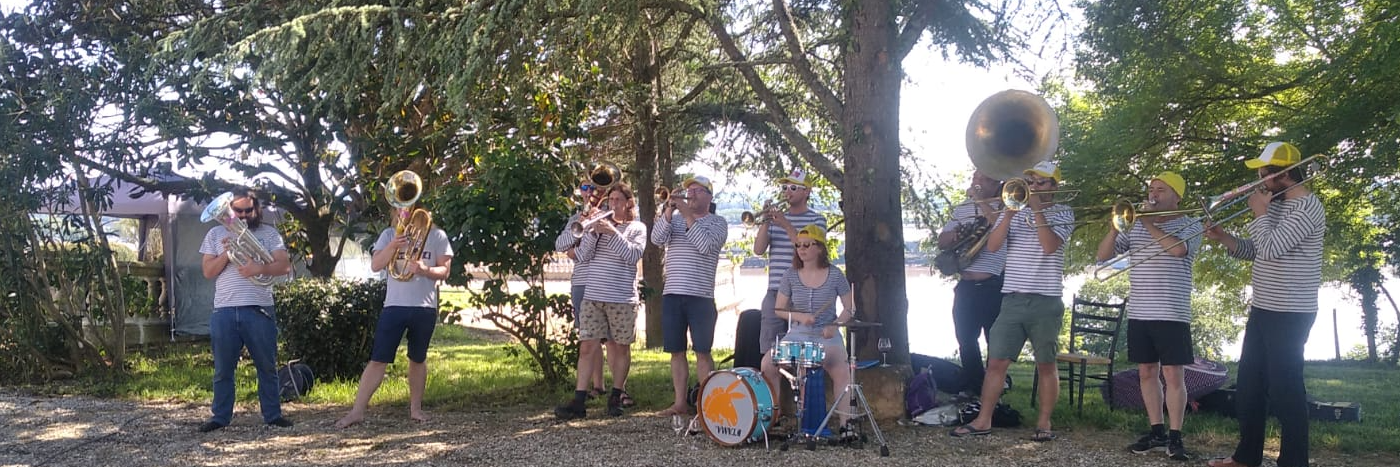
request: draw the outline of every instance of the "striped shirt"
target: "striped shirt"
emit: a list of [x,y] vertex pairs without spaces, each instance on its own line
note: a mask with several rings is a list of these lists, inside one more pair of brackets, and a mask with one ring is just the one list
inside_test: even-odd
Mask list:
[[1062,204],[1056,204],[1047,208],[1044,216],[1054,234],[1062,240],[1060,247],[1050,254],[1044,254],[1037,233],[1038,228],[1027,221],[1035,219],[1030,209],[1019,210],[1011,219],[1006,241],[1002,249],[1007,251],[1006,266],[1002,293],[1024,293],[1058,297],[1062,295],[1065,247],[1074,228],[1072,224],[1075,219],[1072,209]]
[[[568,226],[580,221],[583,213],[576,213],[569,218],[564,230],[559,235],[556,239],[555,247],[555,251],[560,252],[565,252],[576,247],[580,240],[572,235]],[[571,286],[583,286],[586,282],[587,278],[588,262],[577,259],[575,259],[571,275]]]
[[[260,286],[239,274],[236,265],[231,262],[219,273],[215,280],[214,308],[242,306],[274,306],[271,286]],[[254,229],[249,229],[252,236],[270,253],[286,249],[283,238],[275,228],[265,223]],[[222,242],[230,233],[224,226],[220,225],[212,228],[208,231],[200,247],[200,253],[208,255],[224,255],[225,251]]]
[[1158,224],[1162,231],[1177,240],[1168,240],[1169,244],[1181,239],[1189,239],[1184,244],[1188,253],[1182,258],[1163,252],[1161,241],[1154,241],[1154,237],[1140,221],[1136,222],[1126,235],[1121,234],[1116,237],[1114,247],[1117,254],[1133,251],[1130,260],[1138,265],[1128,271],[1130,280],[1129,299],[1127,303],[1127,316],[1131,319],[1191,322],[1191,296],[1193,284],[1193,262],[1201,242],[1202,225],[1199,220],[1187,217],[1179,217]]
[[636,282],[638,263],[645,249],[646,227],[641,221],[633,221],[616,227],[622,236],[607,234],[586,233],[575,251],[577,256],[582,260],[590,262],[585,287],[584,300],[612,303],[637,303],[638,299]]
[[809,287],[803,283],[797,270],[789,269],[781,283],[778,293],[790,297],[789,309],[809,312],[818,307],[823,307],[817,313],[815,323],[810,326],[793,322],[789,330],[789,334],[820,334],[821,328],[834,322],[837,316],[836,305],[838,298],[851,292],[851,286],[843,272],[835,266],[829,266],[826,281],[816,287]]
[[[786,272],[792,265],[795,250],[792,239],[788,235],[787,231],[782,227],[770,222],[767,227],[769,235],[768,260],[768,290],[778,290]],[[812,209],[800,214],[784,213],[796,232],[807,226],[814,224],[819,225],[825,232],[827,225],[824,216]]]
[[[387,282],[387,288],[384,306],[425,307],[435,309],[439,308],[439,298],[438,281],[424,277],[422,274],[415,274],[410,280],[402,281],[390,277]],[[450,257],[454,254],[446,233],[439,228],[433,227],[430,231],[420,256],[426,266],[437,266],[440,257]],[[387,228],[381,233],[373,247],[373,251],[383,250],[395,236],[395,229]],[[401,257],[404,251],[400,251]]]
[[[994,252],[988,251],[984,248],[982,252],[975,256],[971,264],[960,272],[978,272],[996,275],[1002,275],[1006,259],[1006,247]],[[940,233],[944,233],[957,230],[961,225],[973,223],[978,214],[976,205],[973,201],[969,200],[954,207],[952,214],[952,220],[944,226]],[[994,214],[988,214],[988,219],[991,223],[989,230],[996,227],[1001,221],[1002,216]],[[992,209],[1000,209],[1000,202],[993,202]]]
[[713,298],[719,252],[727,239],[728,225],[724,218],[716,215],[706,215],[698,219],[689,228],[682,214],[676,213],[671,219],[659,218],[653,227],[650,240],[658,246],[666,249],[664,260],[664,295],[676,294]]
[[1325,218],[1324,208],[1314,193],[1302,197],[1271,202],[1265,216],[1256,219],[1247,224],[1250,239],[1240,239],[1232,256],[1254,262],[1252,278],[1252,305],[1271,311],[1314,313],[1318,311],[1318,291],[1320,286]]

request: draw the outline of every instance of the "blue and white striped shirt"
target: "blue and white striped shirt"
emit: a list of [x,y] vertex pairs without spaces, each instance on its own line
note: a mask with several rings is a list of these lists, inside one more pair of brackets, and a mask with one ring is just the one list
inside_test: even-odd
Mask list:
[[[785,229],[773,223],[769,223],[767,227],[769,235],[768,260],[768,290],[777,290],[780,286],[786,271],[792,266],[795,249],[792,240]],[[793,226],[795,231],[799,231],[809,225],[817,225],[825,231],[827,226],[824,216],[812,209],[800,214],[783,213]]]
[[665,284],[662,294],[669,295],[676,294],[703,297],[713,297],[719,253],[727,239],[728,225],[724,218],[716,215],[706,215],[696,220],[694,225],[687,227],[685,218],[677,212],[671,219],[659,218],[653,227],[650,241],[660,247],[665,248],[664,267]]
[[1187,217],[1180,217],[1160,223],[1159,227],[1166,234],[1177,239],[1188,239],[1184,245],[1187,249],[1187,256],[1179,257],[1163,252],[1162,244],[1137,220],[1128,233],[1118,235],[1114,242],[1115,253],[1120,254],[1133,250],[1130,260],[1138,265],[1129,271],[1130,284],[1127,314],[1129,319],[1192,322],[1191,295],[1193,288],[1193,263],[1201,241],[1202,225],[1199,220]]
[[1325,224],[1325,211],[1320,201],[1314,193],[1298,198],[1272,201],[1265,215],[1250,222],[1247,226],[1250,238],[1240,239],[1232,256],[1254,262],[1251,285],[1253,305],[1270,311],[1312,313],[1318,312],[1318,292],[1321,281],[1321,270]]
[[[238,273],[237,266],[230,262],[219,274],[215,280],[214,308],[242,306],[274,306],[272,286],[263,286],[255,284],[248,278],[243,277]],[[272,226],[265,223],[254,229],[249,229],[252,236],[270,253],[286,249],[285,243],[279,232]],[[200,248],[200,253],[208,255],[225,255],[225,250],[222,241],[231,234],[224,226],[218,225],[208,230]]]
[[[575,252],[579,259],[590,262],[584,296],[584,300],[612,303],[638,303],[638,297],[636,280],[639,261],[645,249],[646,226],[642,222],[634,220],[616,228],[621,235],[586,233]],[[606,220],[599,222],[611,222]]]
[[1048,255],[1043,252],[1037,233],[1038,228],[1027,221],[1035,219],[1030,209],[1019,210],[1009,221],[1007,238],[1003,248],[1007,255],[1002,293],[1024,293],[1060,297],[1063,291],[1064,254],[1068,240],[1074,228],[1075,217],[1071,208],[1062,204],[1056,204],[1046,208],[1045,217],[1055,235],[1062,240],[1060,247]]

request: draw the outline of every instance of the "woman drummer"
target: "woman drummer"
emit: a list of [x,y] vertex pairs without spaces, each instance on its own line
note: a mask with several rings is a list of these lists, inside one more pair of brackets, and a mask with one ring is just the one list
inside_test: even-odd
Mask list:
[[[820,344],[824,352],[822,366],[830,377],[835,388],[845,388],[850,374],[846,371],[847,355],[837,325],[849,322],[855,313],[851,286],[840,269],[832,266],[828,257],[825,232],[820,226],[810,225],[800,230],[794,243],[796,250],[792,265],[780,283],[775,308],[777,316],[789,322],[791,326],[781,342],[808,342]],[[779,376],[778,365],[771,356],[762,362],[762,374],[776,402],[779,396]],[[842,436],[855,433],[846,428],[847,414],[838,412]],[[835,304],[839,298],[843,312],[838,316]],[[847,404],[847,394],[837,404]]]

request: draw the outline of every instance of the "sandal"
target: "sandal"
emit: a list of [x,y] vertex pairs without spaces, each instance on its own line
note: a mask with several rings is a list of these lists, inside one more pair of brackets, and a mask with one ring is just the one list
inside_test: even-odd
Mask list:
[[1029,440],[1036,442],[1046,442],[1051,441],[1056,439],[1056,435],[1052,431],[1048,429],[1036,429],[1034,434]]
[[636,404],[635,400],[630,396],[630,394],[623,390],[620,396],[620,406],[623,408],[630,408],[635,406]]
[[949,435],[953,437],[962,437],[985,436],[991,434],[991,429],[978,429],[969,424],[964,424],[950,431]]
[[605,389],[596,387],[588,391],[588,398],[591,399],[603,396],[608,394],[608,391]]

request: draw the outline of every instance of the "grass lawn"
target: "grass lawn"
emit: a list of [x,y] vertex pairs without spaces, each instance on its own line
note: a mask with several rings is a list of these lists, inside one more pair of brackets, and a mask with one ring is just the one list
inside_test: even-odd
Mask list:
[[[571,387],[546,387],[538,381],[524,357],[509,357],[499,333],[458,326],[439,325],[429,352],[430,371],[424,405],[435,411],[466,411],[525,405],[548,409],[571,395]],[[1394,399],[1397,370],[1351,364],[1310,362],[1305,369],[1307,390],[1320,400],[1361,402],[1362,423],[1311,422],[1312,448],[1347,454],[1370,452],[1400,454],[1400,403]],[[212,360],[206,342],[172,344],[131,354],[132,376],[121,380],[69,382],[44,388],[45,392],[76,393],[143,400],[206,402],[211,399]],[[1069,391],[1063,388],[1054,421],[1057,428],[1081,431],[1099,430],[1128,433],[1146,431],[1146,416],[1139,412],[1110,411],[1096,389],[1087,394],[1082,416],[1068,403]],[[629,389],[643,411],[660,410],[670,404],[669,355],[655,350],[634,350]],[[1212,414],[1189,414],[1185,430],[1191,439],[1232,446],[1237,434],[1237,421]],[[406,361],[400,353],[372,404],[402,406],[407,405]],[[1029,402],[1032,366],[1022,363],[1011,367],[1016,386],[1005,399],[1020,411],[1025,422],[1033,424],[1035,409]],[[306,402],[350,406],[356,389],[357,380],[318,382]],[[241,403],[256,403],[256,381],[251,364],[242,364],[237,377],[237,397]],[[1277,447],[1277,424],[1271,421],[1269,437],[1272,449]],[[728,349],[716,352],[717,361],[730,355]]]

